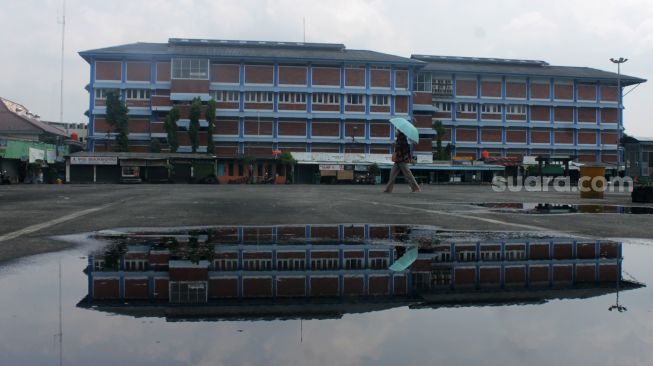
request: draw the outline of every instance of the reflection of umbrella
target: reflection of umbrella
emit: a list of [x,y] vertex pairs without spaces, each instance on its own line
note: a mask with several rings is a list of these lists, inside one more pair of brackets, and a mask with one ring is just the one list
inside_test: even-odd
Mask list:
[[418,247],[413,247],[406,251],[404,255],[402,256],[389,267],[390,270],[397,272],[403,271],[413,264],[417,258],[418,254]]
[[407,120],[403,118],[393,118],[389,120],[394,126],[396,128],[404,134],[409,139],[415,142],[419,142],[419,135],[418,130],[414,127],[412,123]]

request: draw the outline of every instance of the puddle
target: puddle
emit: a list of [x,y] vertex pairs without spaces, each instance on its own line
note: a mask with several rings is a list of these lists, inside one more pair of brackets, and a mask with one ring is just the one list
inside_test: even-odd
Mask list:
[[581,213],[591,213],[595,214],[599,213],[620,214],[653,214],[653,207],[635,206],[607,205],[581,204],[562,204],[540,203],[483,203],[474,205],[489,208],[493,211],[498,212],[514,213],[537,214],[558,214]]
[[[651,333],[652,291],[644,285],[653,279],[653,270],[649,264],[653,249],[653,242],[643,240],[631,245],[617,241],[481,233],[441,232],[432,227],[357,224],[349,225],[231,226],[197,229],[108,231],[93,236],[105,246],[39,256],[0,271],[2,340],[0,350],[8,364],[47,364],[59,358],[59,289],[61,285],[64,364],[113,365],[117,363],[145,365],[214,364],[362,364],[433,363],[433,359],[447,363],[522,364],[549,365],[552,357],[566,364],[627,360],[648,363],[653,360]],[[647,346],[638,353],[628,346],[634,339]],[[487,353],[498,348],[503,350],[488,360]]]

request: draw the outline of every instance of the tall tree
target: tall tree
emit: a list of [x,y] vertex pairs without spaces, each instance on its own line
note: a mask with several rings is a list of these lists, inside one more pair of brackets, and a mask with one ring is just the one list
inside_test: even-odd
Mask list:
[[129,146],[128,139],[128,109],[121,99],[119,91],[112,90],[107,92],[106,97],[106,122],[112,127],[113,132],[117,133],[115,151],[124,152],[128,151]]
[[189,113],[190,124],[189,127],[189,131],[188,131],[193,153],[196,152],[199,145],[199,130],[200,128],[199,121],[201,114],[201,109],[202,105],[200,97],[195,97],[192,101]]
[[211,155],[215,153],[215,145],[213,139],[214,128],[216,119],[216,102],[213,98],[207,103],[206,119],[208,123],[207,136],[208,134],[207,149],[207,153]]
[[161,146],[158,138],[153,138],[151,141],[150,148],[150,152],[155,153],[160,153],[161,151]]
[[433,122],[433,129],[435,130],[436,134],[436,146],[435,159],[437,160],[441,160],[445,159],[444,152],[442,146],[442,139],[446,131],[441,121],[437,120]]
[[177,134],[177,126],[176,122],[180,119],[180,113],[177,107],[173,107],[169,112],[165,119],[164,125],[167,135],[168,144],[171,152],[173,153],[177,151],[178,147]]

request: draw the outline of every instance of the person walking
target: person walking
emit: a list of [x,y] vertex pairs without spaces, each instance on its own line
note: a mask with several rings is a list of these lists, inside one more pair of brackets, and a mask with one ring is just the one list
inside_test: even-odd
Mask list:
[[407,138],[401,131],[397,131],[397,135],[392,158],[394,164],[391,170],[389,180],[383,192],[388,193],[392,192],[396,178],[400,170],[403,174],[408,184],[410,185],[412,193],[420,192],[421,190],[408,166],[409,163],[414,163]]

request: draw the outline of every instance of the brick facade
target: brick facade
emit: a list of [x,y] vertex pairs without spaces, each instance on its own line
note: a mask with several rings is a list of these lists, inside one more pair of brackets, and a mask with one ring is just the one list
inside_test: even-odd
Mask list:
[[303,66],[279,66],[279,85],[307,85],[307,68]]
[[312,67],[312,84],[315,86],[340,86],[340,69],[338,68],[316,67]]
[[273,66],[263,65],[245,65],[245,84],[273,84],[273,73],[274,69]]
[[240,84],[240,66],[237,64],[211,64],[211,81],[213,82],[229,84]]

